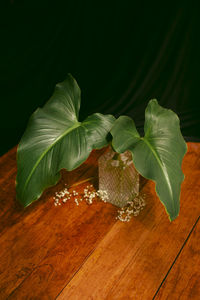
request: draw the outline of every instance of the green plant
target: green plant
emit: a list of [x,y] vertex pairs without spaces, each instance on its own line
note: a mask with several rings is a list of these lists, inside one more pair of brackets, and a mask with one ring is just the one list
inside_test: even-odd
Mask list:
[[[26,130],[19,144],[17,154],[17,161],[18,169],[16,181],[16,185],[17,199],[25,206],[27,206],[40,197],[44,190],[48,187],[56,184],[60,177],[60,170],[64,168],[70,171],[76,168],[85,161],[93,149],[99,149],[111,143],[114,150],[119,153],[130,150],[132,154],[134,164],[138,172],[146,178],[155,181],[157,194],[164,205],[171,221],[179,215],[179,203],[181,184],[184,178],[181,168],[182,159],[185,154],[187,149],[186,144],[180,132],[179,120],[176,114],[170,110],[161,107],[155,99],[149,101],[145,114],[145,123],[144,128],[145,136],[141,138],[137,131],[133,120],[126,116],[121,116],[117,120],[111,115],[104,115],[97,113],[91,115],[82,122],[78,121],[81,97],[80,89],[72,76],[68,75],[65,81],[56,85],[55,90],[52,96],[43,108],[38,108],[33,114],[30,119]],[[109,133],[112,135],[112,140],[108,141]]]

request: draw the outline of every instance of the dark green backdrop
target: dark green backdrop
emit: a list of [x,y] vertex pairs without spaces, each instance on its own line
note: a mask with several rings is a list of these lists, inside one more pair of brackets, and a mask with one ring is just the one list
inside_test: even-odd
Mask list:
[[180,116],[182,133],[186,138],[194,141],[200,139],[199,124],[199,77],[200,61],[199,56],[200,50],[198,42],[199,38],[199,6],[198,1],[132,1],[72,1],[29,1],[9,0],[1,11],[1,77],[1,118],[0,122],[1,130],[0,155],[19,142],[30,115],[38,106],[42,106],[50,96],[57,82],[63,80],[69,71],[76,78],[82,90],[82,96],[81,119],[93,112],[111,113],[115,115],[125,114],[133,117],[140,132],[142,132],[145,108],[150,98],[157,98],[160,104],[173,110]]

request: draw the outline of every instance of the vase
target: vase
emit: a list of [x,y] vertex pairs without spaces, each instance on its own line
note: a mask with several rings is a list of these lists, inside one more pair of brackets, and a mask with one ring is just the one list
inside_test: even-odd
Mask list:
[[133,199],[139,195],[139,174],[135,168],[132,160],[132,156],[131,152],[127,151],[121,154],[114,152],[110,146],[107,151],[102,155],[100,157],[98,161],[99,183],[99,190],[106,191],[108,195],[108,199],[107,201],[116,206],[121,208],[126,206],[129,202],[135,200]]

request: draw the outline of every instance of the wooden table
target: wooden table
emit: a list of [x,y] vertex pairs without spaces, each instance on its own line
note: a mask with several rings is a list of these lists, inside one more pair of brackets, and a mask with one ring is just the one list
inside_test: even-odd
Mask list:
[[81,192],[88,183],[74,185],[91,177],[90,182],[96,186],[97,168],[97,159],[101,151],[93,152],[85,164],[73,172],[64,172],[61,182],[54,187],[47,190],[39,201],[24,209],[15,201],[16,153],[16,147],[0,158],[0,299],[58,299],[75,300],[92,299],[96,300],[111,299],[145,299],[168,299],[172,300],[181,299],[200,299],[200,144],[194,143],[188,143],[188,151],[184,159],[183,166],[185,180],[182,186],[180,215],[174,222],[170,223],[163,207],[155,193],[154,183],[149,181],[144,185],[143,190],[146,195],[147,205],[140,215],[126,224],[116,219],[117,211],[114,206],[97,201],[90,206],[84,202],[77,206],[73,198],[62,205],[55,206],[53,197],[56,191],[63,189],[65,183],[70,184],[71,188]]

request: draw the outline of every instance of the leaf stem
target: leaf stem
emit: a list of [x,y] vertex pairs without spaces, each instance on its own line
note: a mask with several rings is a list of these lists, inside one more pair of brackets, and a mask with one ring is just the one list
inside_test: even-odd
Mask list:
[[78,182],[73,184],[70,186],[68,187],[70,188],[76,186],[77,186],[84,183],[96,178],[98,177],[92,176],[94,177],[90,177]]

